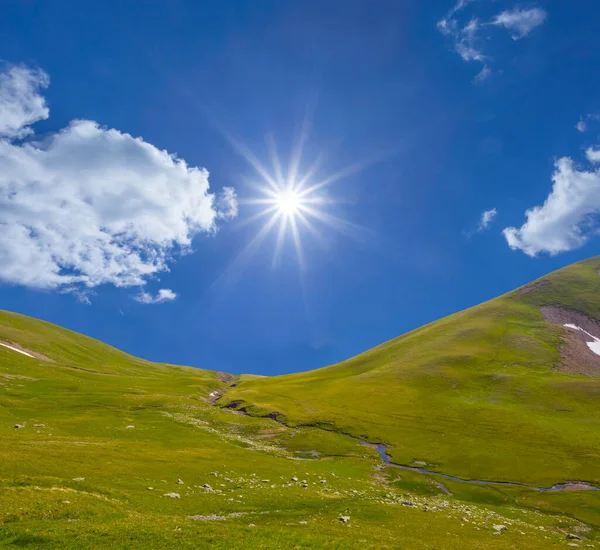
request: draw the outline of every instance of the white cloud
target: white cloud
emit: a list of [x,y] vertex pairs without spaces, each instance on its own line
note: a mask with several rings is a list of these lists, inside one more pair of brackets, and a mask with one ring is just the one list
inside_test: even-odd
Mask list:
[[520,250],[532,257],[544,252],[553,255],[580,247],[591,237],[598,234],[597,216],[600,212],[600,170],[586,170],[577,168],[572,159],[565,157],[556,161],[552,190],[543,205],[534,207],[526,211],[526,221],[520,228],[510,227],[504,229],[503,233],[510,247]]
[[31,69],[19,66],[13,66],[0,73],[0,137],[15,138],[21,138],[34,132],[29,126],[33,123],[48,118],[49,110],[44,99],[39,93],[40,89],[46,88],[50,82],[48,76],[44,71]]
[[139,293],[135,298],[135,300],[141,303],[146,304],[156,304],[174,300],[178,295],[170,289],[159,289],[158,293],[154,297],[149,293],[144,291]]
[[491,76],[492,72],[491,68],[487,65],[484,65],[484,66],[480,72],[474,77],[473,81],[476,83],[484,82],[486,80]]
[[[437,28],[444,35],[453,37],[455,51],[459,54],[462,59],[467,62],[476,61],[484,64],[487,59],[482,50],[480,44],[479,33],[481,26],[477,18],[473,18],[462,27],[459,24],[458,20],[452,17],[455,12],[463,8],[468,4],[460,5],[460,2],[449,12],[448,16],[437,23]],[[489,68],[484,67],[482,80],[489,75]]]
[[580,119],[576,125],[576,129],[580,132],[582,133],[586,131],[587,127],[586,121],[582,118],[580,118]]
[[525,9],[516,8],[504,11],[493,18],[482,22],[476,17],[472,17],[466,22],[467,13],[462,13],[476,0],[459,0],[437,24],[438,30],[443,34],[452,38],[454,42],[454,49],[464,61],[481,63],[483,67],[473,81],[477,83],[484,81],[493,73],[490,65],[491,59],[484,51],[484,46],[490,38],[488,29],[494,26],[501,26],[512,32],[512,39],[517,40],[526,36],[536,27],[542,24],[548,15],[543,9],[536,7]]
[[589,161],[593,163],[600,163],[600,148],[598,147],[589,147],[586,151],[586,156]]
[[464,61],[475,61],[484,62],[486,59],[482,51],[477,45],[478,39],[478,32],[480,28],[480,24],[476,18],[474,18],[457,33],[455,46],[456,50]]
[[104,128],[90,120],[74,120],[65,128],[39,141],[14,141],[31,132],[30,123],[48,116],[48,110],[39,90],[48,84],[48,77],[41,71],[13,67],[0,74],[0,129],[6,137],[0,137],[0,280],[8,283],[83,295],[102,283],[120,287],[143,286],[148,278],[168,269],[168,263],[174,253],[190,251],[193,237],[199,233],[214,233],[218,219],[229,219],[237,214],[235,191],[226,188],[221,198],[209,192],[208,172],[204,169],[188,165],[184,160],[119,130]]
[[486,210],[482,213],[480,221],[478,228],[478,231],[481,231],[487,229],[489,225],[497,215],[497,211],[494,207],[493,209]]
[[232,219],[238,216],[238,210],[237,195],[235,189],[231,187],[224,187],[217,201],[217,207],[218,217],[221,219]]
[[526,36],[535,28],[543,24],[548,14],[541,8],[534,7],[527,9],[515,8],[511,10],[507,10],[502,12],[495,17],[492,22],[495,25],[503,26],[508,30],[513,32],[512,36],[513,40],[518,40]]

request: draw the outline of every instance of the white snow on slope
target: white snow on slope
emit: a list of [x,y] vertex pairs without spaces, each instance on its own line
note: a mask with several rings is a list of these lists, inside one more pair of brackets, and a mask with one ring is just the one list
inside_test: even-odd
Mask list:
[[10,349],[14,351],[22,354],[29,357],[34,358],[34,356],[22,350],[16,348],[4,343],[0,342],[0,346],[2,346]]
[[577,325],[567,323],[563,325],[566,327],[574,330],[578,330],[584,333],[594,340],[591,342],[586,342],[587,345],[595,354],[600,355],[600,339],[597,338]]

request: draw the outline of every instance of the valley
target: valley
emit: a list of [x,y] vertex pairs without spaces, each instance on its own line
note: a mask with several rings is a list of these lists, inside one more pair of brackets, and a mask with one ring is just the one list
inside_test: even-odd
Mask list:
[[[596,333],[600,306],[600,258],[594,258],[559,271],[504,296],[413,331],[340,364],[308,372],[275,377],[233,376],[215,371],[153,363],[135,358],[100,342],[50,324],[13,313],[0,312],[0,514],[0,546],[40,548],[532,548],[600,547],[600,371],[588,342],[600,336]],[[565,328],[569,322],[582,330]]]

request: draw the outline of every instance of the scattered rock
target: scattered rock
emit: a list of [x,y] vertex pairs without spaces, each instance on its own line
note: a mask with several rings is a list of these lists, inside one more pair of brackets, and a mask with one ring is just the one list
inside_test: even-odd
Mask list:
[[183,485],[184,484],[183,480],[179,478],[177,481],[177,484]]
[[78,478],[73,478],[73,481],[81,482],[85,481],[85,478],[83,477],[76,477]]
[[228,519],[224,516],[214,515],[215,514],[211,515],[198,515],[188,516],[187,515],[188,519],[203,521],[220,521]]
[[405,506],[414,506],[414,503],[412,501],[404,500],[400,502],[402,503],[401,504]]
[[125,429],[133,429],[136,427],[133,425],[127,425]]
[[64,500],[63,503],[66,504],[70,504],[70,501],[68,500]]
[[149,487],[146,489],[150,490],[153,490],[153,487]]
[[45,427],[45,424],[34,424],[34,427]]
[[218,473],[216,472],[211,472],[210,475],[214,476],[218,476]]
[[297,482],[298,480],[299,479],[295,476],[294,475],[291,479],[293,480],[291,481]]
[[213,488],[208,484],[205,484],[200,487],[203,489],[204,489],[209,492],[214,492]]
[[247,526],[251,527],[255,527],[255,524],[250,524]]
[[574,534],[569,533],[569,534],[566,535],[566,539],[571,540],[580,540],[580,537]]
[[568,543],[567,546],[574,547],[579,547],[580,545],[576,543]]
[[422,461],[415,461],[412,463],[416,466],[426,466],[427,464],[426,462]]
[[321,479],[320,482],[321,484],[325,484],[326,482],[326,480],[325,479]]
[[179,499],[181,498],[179,493],[176,493],[173,492],[169,493],[165,493],[163,496],[175,499]]
[[508,530],[507,526],[503,525],[493,525],[493,529],[497,532],[507,531]]
[[350,516],[340,516],[339,519],[342,523],[349,523],[350,521]]
[[25,426],[20,424],[15,424],[14,427],[14,429],[21,429],[25,428]]
[[182,530],[181,527],[177,526],[174,530],[176,531],[180,531]]
[[299,485],[303,488],[307,488],[308,486],[308,484],[306,483],[302,483]]
[[268,483],[271,481],[268,479],[262,479],[261,482],[264,483]]
[[300,521],[299,524],[303,525],[307,525],[309,523],[306,521]]

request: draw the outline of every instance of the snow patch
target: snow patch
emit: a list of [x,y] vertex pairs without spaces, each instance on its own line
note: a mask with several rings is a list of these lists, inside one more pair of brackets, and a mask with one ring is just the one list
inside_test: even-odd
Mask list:
[[2,346],[29,357],[34,358],[34,356],[22,350],[16,348],[7,344],[0,342],[0,346]]
[[567,323],[562,326],[571,329],[581,331],[594,340],[590,342],[585,342],[591,351],[600,356],[600,339],[594,336],[580,327],[573,324]]

